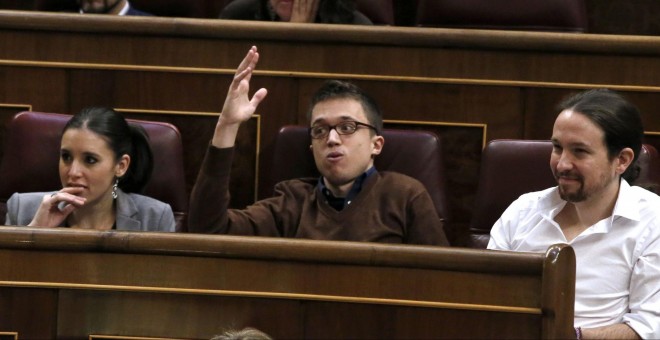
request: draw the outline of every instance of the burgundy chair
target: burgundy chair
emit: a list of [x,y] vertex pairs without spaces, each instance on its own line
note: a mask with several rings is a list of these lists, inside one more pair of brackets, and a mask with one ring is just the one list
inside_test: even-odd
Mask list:
[[[508,206],[522,194],[545,189],[556,186],[556,182],[552,174],[549,163],[552,150],[552,142],[545,140],[493,140],[487,145],[482,154],[481,164],[478,187],[475,199],[475,207],[470,225],[468,246],[475,248],[486,248],[489,240],[491,228]],[[660,176],[660,170],[658,152],[652,145],[644,144],[637,163],[640,167],[640,174],[634,184],[646,187],[656,185]]]
[[511,29],[517,30],[550,31],[583,32],[587,30],[587,14],[585,0],[501,0],[497,1],[489,0],[418,0],[416,26],[424,26],[454,28]]
[[171,17],[206,18],[218,18],[220,11],[232,0],[160,0],[156,1],[152,0],[131,0],[131,5],[140,10],[148,12],[158,16]]
[[632,184],[643,187],[660,195],[660,156],[656,147],[650,144],[643,144],[641,152],[637,162],[640,168],[640,172],[638,177]]
[[394,8],[392,0],[357,0],[357,9],[363,14],[371,20],[374,24],[379,25],[395,25],[394,12]]
[[[58,169],[60,141],[62,130],[71,115],[34,112],[22,112],[15,115],[7,125],[4,146],[4,151],[0,169],[0,213],[3,219],[6,213],[6,201],[14,192],[31,192],[59,190],[61,186]],[[150,180],[142,193],[171,205],[174,212],[178,231],[185,230],[188,207],[188,195],[186,189],[183,162],[181,137],[177,128],[169,123],[135,120],[129,120],[129,122],[140,124],[146,131],[149,137],[154,159],[154,169]]]
[[[394,16],[394,11],[393,0],[356,0],[356,8],[376,25],[394,25],[395,21]],[[233,0],[214,0],[217,1],[224,1],[225,6]],[[150,0],[142,0],[144,3]],[[334,1],[336,0],[329,0]]]
[[[385,129],[382,133],[385,139],[385,145],[380,155],[375,157],[375,167],[380,171],[395,171],[415,178],[425,185],[435,204],[439,216],[445,220],[449,219],[445,189],[445,173],[443,163],[441,146],[439,138],[432,132]],[[316,167],[312,153],[310,149],[311,141],[307,127],[301,126],[286,126],[279,130],[274,147],[274,162],[269,173],[262,177],[263,184],[272,189],[276,183],[283,180],[304,177],[316,177],[320,176]]]

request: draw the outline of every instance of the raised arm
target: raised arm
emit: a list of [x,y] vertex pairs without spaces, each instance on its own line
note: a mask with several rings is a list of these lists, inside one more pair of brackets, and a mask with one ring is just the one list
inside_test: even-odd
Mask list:
[[238,67],[233,80],[230,86],[209,147],[191,194],[188,224],[188,231],[206,233],[228,233],[228,209],[230,201],[229,186],[229,179],[236,137],[240,124],[249,119],[268,92],[264,89],[259,89],[250,100],[248,95],[251,76],[259,58],[257,47],[252,47]]
[[252,73],[259,59],[259,55],[254,45],[249,51],[237,69],[233,80],[229,88],[223,107],[222,111],[219,117],[211,144],[218,148],[226,148],[234,146],[237,134],[240,124],[249,119],[255,111],[260,102],[267,96],[267,90],[262,88],[255,92],[251,100],[248,95]]

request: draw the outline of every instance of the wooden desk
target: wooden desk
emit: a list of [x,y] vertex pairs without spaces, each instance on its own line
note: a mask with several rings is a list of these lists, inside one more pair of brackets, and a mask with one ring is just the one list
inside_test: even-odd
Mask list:
[[17,332],[20,339],[45,338],[87,339],[89,335],[108,335],[207,339],[229,328],[256,327],[277,338],[568,338],[573,335],[574,274],[575,260],[572,248],[560,245],[551,247],[545,255],[465,249],[342,242],[326,242],[268,238],[149,233],[103,232],[2,226],[0,230],[0,332]]
[[281,125],[305,123],[309,97],[324,80],[332,78],[349,79],[370,92],[383,109],[387,127],[431,130],[440,135],[446,155],[449,201],[452,219],[448,232],[452,242],[460,239],[471,216],[478,177],[481,150],[486,141],[498,138],[549,139],[557,101],[572,91],[594,87],[609,87],[622,91],[643,110],[646,130],[660,132],[660,115],[655,113],[660,94],[660,37],[447,29],[254,22],[175,18],[146,18],[8,11],[0,11],[0,120],[22,110],[73,113],[88,105],[105,105],[120,109],[131,117],[167,121],[177,125],[182,132],[185,154],[187,183],[191,189],[211,135],[234,69],[252,44],[258,46],[262,57],[253,81],[253,88],[266,87],[270,93],[257,112],[258,116],[241,129],[232,179],[232,197],[235,208],[272,194],[272,186],[260,180],[271,165],[273,140]]

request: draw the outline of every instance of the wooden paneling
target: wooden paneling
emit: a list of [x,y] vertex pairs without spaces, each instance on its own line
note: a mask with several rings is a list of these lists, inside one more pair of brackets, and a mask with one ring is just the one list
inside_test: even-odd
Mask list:
[[[27,111],[31,110],[31,106],[24,104],[4,104],[0,103],[0,142],[5,140],[6,127],[5,127],[10,118],[17,113],[23,111]],[[0,147],[0,159],[1,161],[4,151]]]
[[[11,315],[0,319],[0,332],[17,332],[20,339],[86,339],[90,334],[107,335],[206,339],[229,328],[257,327],[276,338],[500,338],[564,338],[573,334],[574,273],[575,259],[572,247],[553,245],[546,254],[536,254],[452,248],[227,236],[162,233],[105,232],[19,227],[0,227],[0,316]],[[37,328],[31,323],[40,320]]]
[[[56,318],[58,305],[58,296],[57,292],[51,289],[28,288],[14,287],[3,287],[0,291],[0,334],[10,336],[14,333],[19,334],[18,339],[35,339],[54,338],[57,331],[57,322]],[[0,338],[5,340],[4,336]]]
[[651,35],[660,35],[660,2],[653,0],[586,0],[588,17],[588,31],[596,33],[607,34]]
[[[182,131],[186,155],[186,178],[191,188],[214,125],[212,117],[195,114],[219,112],[235,68],[251,44],[259,47],[261,59],[252,82],[252,92],[261,87],[268,88],[269,94],[258,110],[261,124],[244,128],[240,137],[251,151],[256,139],[258,160],[249,162],[255,151],[240,152],[231,177],[243,184],[233,186],[234,206],[248,205],[255,193],[259,197],[269,196],[273,188],[255,187],[245,196],[234,188],[259,182],[259,174],[267,172],[272,162],[272,144],[279,127],[290,124],[305,124],[309,98],[324,80],[334,78],[351,80],[371,94],[379,103],[387,120],[401,122],[412,128],[426,128],[440,124],[459,124],[454,127],[434,128],[447,147],[446,161],[451,177],[447,190],[451,198],[453,243],[461,245],[461,229],[469,223],[479,167],[480,151],[476,146],[497,138],[548,139],[556,113],[554,108],[559,100],[571,92],[591,87],[608,87],[619,90],[640,106],[647,131],[660,131],[660,116],[655,114],[660,95],[660,38],[656,37],[393,27],[365,27],[345,25],[313,25],[172,18],[121,18],[105,16],[0,11],[0,103],[28,103],[37,111],[72,113],[87,105],[105,105],[134,112],[147,110],[139,117],[171,121]],[[460,128],[460,124],[477,124],[485,127],[486,137]],[[255,161],[257,170],[248,172]],[[177,110],[180,114],[159,114]]]
[[41,108],[52,108],[55,110],[68,110],[68,98],[67,75],[64,70],[55,68],[13,67],[0,66],[0,104],[21,106],[26,105],[31,105],[33,109],[38,110]]

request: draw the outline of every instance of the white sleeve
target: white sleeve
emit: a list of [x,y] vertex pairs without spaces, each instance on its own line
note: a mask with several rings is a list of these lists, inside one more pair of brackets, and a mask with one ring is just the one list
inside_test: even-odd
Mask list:
[[512,250],[511,242],[511,238],[514,233],[512,233],[512,228],[515,232],[516,225],[518,224],[519,208],[519,199],[512,203],[504,212],[501,217],[497,220],[491,229],[489,242],[486,249],[501,250]]
[[657,231],[660,226],[655,224],[649,227],[650,233],[649,242],[643,242],[647,245],[644,249],[634,265],[630,282],[629,313],[624,315],[623,320],[626,323],[643,339],[660,339],[660,232]]

